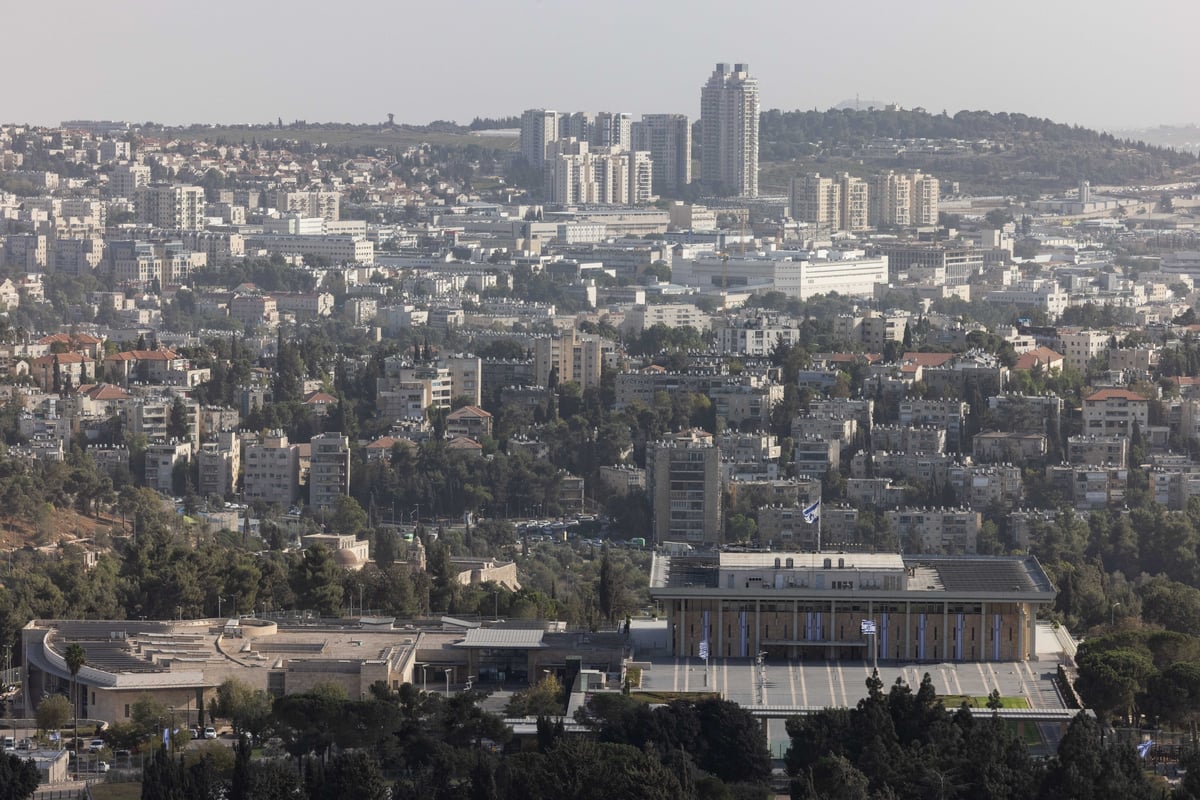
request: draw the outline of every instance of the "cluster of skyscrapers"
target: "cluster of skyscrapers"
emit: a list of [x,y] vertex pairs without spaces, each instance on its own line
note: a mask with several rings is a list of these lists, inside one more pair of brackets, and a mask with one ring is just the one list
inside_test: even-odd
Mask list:
[[[561,112],[533,108],[521,115],[521,154],[530,165],[544,170],[547,198],[551,203],[636,204],[648,202],[656,196],[678,196],[692,181],[692,124],[685,114],[647,114],[635,123],[630,114],[617,112]],[[701,181],[706,191],[721,195],[758,196],[759,87],[745,64],[718,64],[701,92]]]

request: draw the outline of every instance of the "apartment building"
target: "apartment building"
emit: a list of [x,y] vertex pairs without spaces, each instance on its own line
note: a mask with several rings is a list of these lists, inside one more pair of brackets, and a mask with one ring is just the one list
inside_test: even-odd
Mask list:
[[571,138],[561,140],[551,147],[551,156],[546,159],[546,179],[547,195],[550,202],[563,205],[585,204],[590,205],[640,205],[652,201],[653,169],[650,153],[643,151],[629,151],[612,147],[594,148],[586,142]]
[[311,447],[309,482],[310,504],[316,510],[328,510],[333,508],[338,497],[348,494],[350,475],[350,446],[348,437],[338,433],[325,433],[311,438]]
[[149,166],[141,164],[117,164],[109,175],[109,180],[107,193],[110,197],[132,199],[136,197],[138,190],[148,186],[151,178],[151,170]]
[[299,495],[300,485],[300,454],[298,445],[289,443],[287,436],[280,431],[275,431],[258,442],[250,444],[245,448],[244,471],[244,495],[247,501],[260,501],[287,509],[295,502]]
[[137,189],[134,195],[136,212],[138,221],[162,228],[175,228],[189,230],[198,230],[203,228],[205,223],[205,191],[202,187],[167,184],[150,184]]
[[1128,438],[1122,435],[1084,434],[1068,437],[1067,459],[1071,464],[1084,465],[1124,465],[1128,463]]
[[1026,461],[1046,459],[1048,440],[1046,435],[1041,433],[993,431],[976,433],[972,440],[972,453],[975,460],[982,463],[993,463],[1004,462],[1018,463]]
[[192,446],[189,441],[149,444],[145,452],[145,487],[172,496],[175,492],[174,474],[177,467],[185,467],[192,454]]
[[718,63],[701,92],[701,180],[710,192],[756,198],[758,194],[759,130],[759,82],[750,75],[748,63]]
[[900,227],[924,227],[936,225],[940,206],[940,187],[938,179],[918,172],[904,174],[888,170],[872,177],[869,192],[869,222],[871,227],[887,226]]
[[275,194],[275,207],[279,212],[296,214],[303,217],[318,218],[330,222],[337,222],[340,218],[340,205],[341,193],[336,191],[280,191]]
[[220,431],[215,441],[206,442],[202,444],[197,454],[198,466],[198,494],[202,497],[216,496],[224,498],[235,494],[241,465],[241,437],[236,431]]
[[561,335],[540,338],[534,341],[534,360],[535,380],[539,385],[549,386],[552,371],[555,375],[558,383],[575,382],[583,389],[599,385],[605,355],[615,349],[612,341],[596,335],[579,333],[573,328]]
[[682,114],[646,114],[632,125],[632,150],[649,152],[652,166],[652,193],[659,196],[676,196],[691,183],[691,158],[692,142],[691,123],[688,117]]
[[840,230],[842,226],[841,213],[841,187],[839,182],[816,173],[811,173],[795,177],[791,181],[790,201],[791,217],[797,221],[823,230],[832,231]]
[[1083,399],[1083,427],[1086,434],[1130,435],[1135,423],[1144,431],[1148,424],[1149,402],[1145,397],[1132,391],[1120,389],[1101,389]]
[[869,185],[867,181],[851,176],[847,173],[842,173],[838,178],[840,196],[839,201],[840,223],[840,230],[855,232],[863,231],[869,229]]
[[1114,338],[1110,332],[1095,330],[1067,330],[1063,329],[1058,332],[1059,345],[1058,352],[1062,353],[1067,365],[1081,372],[1086,372],[1088,365],[1092,359],[1107,353]]
[[559,113],[553,110],[531,109],[523,112],[521,119],[520,148],[521,155],[532,167],[541,168],[547,159],[548,147],[559,138]]
[[905,552],[951,555],[967,555],[976,553],[981,520],[981,512],[964,509],[920,509],[906,508],[886,511],[884,515],[902,543]]
[[651,502],[654,538],[656,542],[677,541],[695,544],[719,544],[723,539],[721,526],[720,451],[715,445],[711,434],[691,429],[647,446],[647,492]]

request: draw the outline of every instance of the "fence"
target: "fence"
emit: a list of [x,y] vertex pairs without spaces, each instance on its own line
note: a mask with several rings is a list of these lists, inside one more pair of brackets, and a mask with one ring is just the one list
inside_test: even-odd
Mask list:
[[90,794],[86,787],[82,788],[36,790],[32,797],[32,800],[90,800]]

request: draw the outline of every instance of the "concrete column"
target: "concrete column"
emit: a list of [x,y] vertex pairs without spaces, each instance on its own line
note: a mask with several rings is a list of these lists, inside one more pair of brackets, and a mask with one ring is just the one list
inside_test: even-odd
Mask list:
[[948,602],[943,602],[942,646],[943,650],[942,657],[943,662],[949,660],[949,644],[950,638],[948,634]]
[[1028,655],[1028,659],[1036,661],[1038,659],[1036,647],[1036,612],[1030,603],[1021,604],[1028,619],[1027,635],[1026,646],[1024,652]]
[[[717,626],[716,647],[715,652],[711,655],[724,657],[723,639],[724,635],[724,622],[723,615],[725,603],[724,599],[718,599],[718,603],[717,618],[716,622]],[[710,648],[712,643],[710,641]]]
[[679,648],[676,655],[687,657],[688,652],[687,647],[687,622],[686,617],[689,603],[687,599],[682,599],[679,601],[678,628]]
[[911,602],[907,601],[905,603],[905,659],[912,661],[912,625]]
[[981,661],[993,660],[991,655],[994,651],[994,643],[989,644],[989,633],[993,631],[988,622],[987,605],[984,601],[981,606],[980,644],[981,648]]
[[755,601],[755,620],[754,643],[754,655],[762,651],[761,644],[761,600],[756,598]]
[[[830,605],[829,620],[827,630],[826,642],[833,641],[837,635],[834,629],[836,625],[836,600],[831,598]],[[836,648],[831,645],[826,645],[826,658],[833,661],[837,656]]]
[[[801,638],[798,634],[798,609],[799,603],[798,599],[793,599],[793,612],[791,633],[791,637],[795,642]],[[796,645],[792,645],[790,651],[790,658],[794,661],[798,660],[798,655],[799,647]]]

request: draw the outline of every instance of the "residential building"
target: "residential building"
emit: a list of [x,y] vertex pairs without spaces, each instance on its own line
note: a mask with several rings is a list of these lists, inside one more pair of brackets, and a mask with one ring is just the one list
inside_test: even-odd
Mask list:
[[978,433],[972,438],[973,456],[976,461],[983,463],[1018,463],[1026,461],[1046,459],[1048,438],[1041,433],[990,431]]
[[871,227],[889,226],[896,227],[926,227],[936,225],[939,211],[940,189],[939,181],[935,177],[916,172],[908,174],[887,170],[872,178],[869,193],[869,219]]
[[202,444],[197,455],[198,463],[198,494],[202,497],[216,496],[224,498],[235,494],[241,465],[241,436],[235,431],[220,431],[215,441],[206,442]]
[[167,495],[174,495],[176,487],[174,480],[176,468],[185,467],[192,454],[192,444],[188,441],[150,444],[145,449],[145,483],[146,487]]
[[492,437],[493,415],[478,406],[468,405],[453,411],[446,417],[446,434],[457,436],[465,436],[479,441],[484,437]]
[[1067,459],[1071,464],[1082,465],[1126,465],[1128,461],[1128,451],[1129,439],[1124,435],[1086,434],[1068,437]]
[[949,555],[968,555],[976,553],[981,520],[981,512],[964,509],[923,509],[906,508],[886,511],[885,516],[901,542],[905,552],[934,553]]
[[245,452],[244,479],[244,495],[247,501],[257,501],[277,505],[285,510],[291,507],[299,495],[300,481],[299,446],[291,443],[281,431],[275,431],[257,443],[247,445]]
[[791,217],[797,221],[827,231],[842,230],[841,205],[841,185],[839,181],[813,173],[800,176],[794,177],[791,182],[790,201]]
[[151,169],[148,165],[130,163],[116,165],[109,175],[108,196],[116,198],[134,199],[137,195],[138,190],[148,186],[151,179]]
[[715,545],[723,541],[720,482],[720,451],[715,445],[711,434],[698,430],[691,430],[668,437],[647,447],[647,493],[651,503],[654,541],[659,543],[671,541]]
[[718,63],[701,92],[701,180],[710,192],[756,198],[758,191],[759,127],[759,91],[757,79],[750,76],[748,63],[732,64]]
[[135,206],[139,222],[146,223],[159,228],[174,228],[188,230],[198,230],[204,227],[205,219],[205,190],[201,187],[170,184],[151,184],[138,189],[135,193]]
[[316,510],[332,510],[338,497],[349,493],[350,468],[350,445],[347,437],[339,433],[325,433],[311,438],[311,456],[309,478],[309,493],[310,505]]
[[[688,117],[682,114],[646,114],[637,122],[632,124],[632,150],[649,152],[652,165],[652,192],[659,196],[678,196],[691,182],[691,160],[692,140],[691,123]],[[688,230],[695,226],[687,225]]]
[[524,112],[521,118],[520,149],[521,156],[534,168],[541,168],[546,161],[549,146],[559,138],[559,113],[553,110],[531,109]]
[[1067,365],[1082,373],[1086,372],[1089,364],[1093,359],[1108,353],[1113,337],[1110,332],[1094,330],[1070,330],[1060,329],[1058,333],[1059,343],[1059,350],[1065,358]]
[[1135,423],[1145,432],[1149,419],[1149,402],[1144,396],[1128,390],[1120,389],[1101,389],[1083,399],[1083,433],[1130,436]]
[[852,232],[859,232],[869,229],[869,183],[861,178],[852,177],[847,173],[842,173],[838,179],[840,196],[839,200],[840,224],[839,229]]
[[594,334],[580,334],[573,328],[561,335],[539,338],[534,343],[534,357],[535,379],[539,385],[550,386],[552,372],[558,383],[577,382],[583,390],[599,385],[605,354],[613,350],[613,342]]

